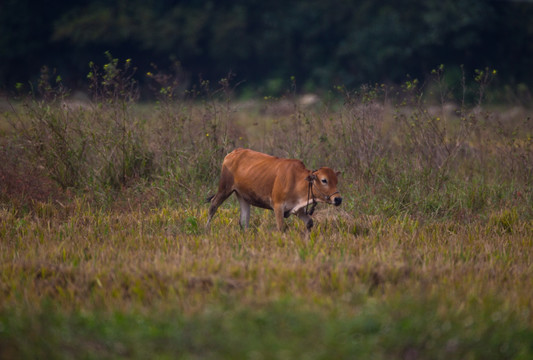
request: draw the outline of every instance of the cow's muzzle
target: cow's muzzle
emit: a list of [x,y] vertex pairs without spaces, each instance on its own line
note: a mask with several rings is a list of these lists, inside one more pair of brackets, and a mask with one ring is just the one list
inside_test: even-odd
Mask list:
[[341,205],[342,201],[342,197],[338,195],[340,195],[341,194],[337,191],[326,197],[326,202],[327,202],[336,206],[337,206]]

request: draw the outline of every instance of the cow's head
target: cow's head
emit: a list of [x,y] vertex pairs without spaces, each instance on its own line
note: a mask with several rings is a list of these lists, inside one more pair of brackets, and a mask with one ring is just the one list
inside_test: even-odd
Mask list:
[[338,190],[337,191],[338,176],[341,172],[335,172],[330,168],[326,167],[322,167],[322,168],[312,171],[307,178],[307,179],[312,185],[313,194],[316,199],[337,206],[341,205],[342,199]]

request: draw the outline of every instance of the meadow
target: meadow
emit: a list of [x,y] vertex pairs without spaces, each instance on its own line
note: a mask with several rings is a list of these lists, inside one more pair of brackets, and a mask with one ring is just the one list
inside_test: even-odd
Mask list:
[[[484,105],[484,93],[491,71],[477,72],[472,90],[455,93],[441,81],[441,68],[424,84],[411,80],[396,88],[379,85],[349,91],[340,87],[310,105],[291,90],[281,97],[234,101],[229,78],[215,85],[204,82],[184,93],[171,75],[151,74],[158,101],[147,103],[138,102],[137,91],[128,62],[111,61],[90,74],[92,101],[73,101],[57,79],[44,72],[39,85],[40,96],[12,98],[3,102],[0,132],[0,358],[46,358],[315,359],[529,359],[533,357],[533,191],[533,129],[528,108],[515,105]],[[312,234],[305,236],[305,226],[296,218],[288,218],[286,232],[277,232],[272,212],[253,209],[249,231],[240,230],[237,201],[228,201],[219,210],[209,231],[205,231],[208,205],[204,200],[215,192],[222,158],[235,147],[249,147],[278,156],[300,158],[310,168],[326,165],[342,172],[340,187],[344,200],[340,208],[319,205]]]

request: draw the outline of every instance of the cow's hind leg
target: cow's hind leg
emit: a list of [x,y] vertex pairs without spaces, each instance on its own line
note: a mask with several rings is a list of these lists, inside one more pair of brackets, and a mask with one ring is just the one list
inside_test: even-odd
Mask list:
[[211,202],[208,213],[208,218],[206,227],[208,228],[212,219],[214,216],[218,208],[232,193],[232,191],[229,192],[219,193],[212,197]]
[[224,167],[223,167],[219,184],[219,188],[217,194],[208,199],[211,203],[208,213],[208,218],[206,227],[208,228],[212,219],[216,212],[218,208],[233,192],[233,177],[229,171]]
[[250,204],[240,195],[236,191],[236,195],[238,199],[240,206],[240,224],[243,229],[247,229],[249,225],[250,211]]

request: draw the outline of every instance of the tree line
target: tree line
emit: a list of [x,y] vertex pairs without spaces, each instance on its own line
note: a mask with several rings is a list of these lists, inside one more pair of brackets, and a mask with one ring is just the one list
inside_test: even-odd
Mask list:
[[214,0],[119,0],[112,2],[101,0],[82,0],[74,2],[63,0],[4,0],[0,5],[0,87],[7,91],[16,84],[35,80],[43,64],[56,70],[71,87],[81,87],[86,81],[90,61],[104,61],[106,50],[121,59],[131,58],[141,74],[148,72],[154,63],[162,70],[178,63],[187,78],[221,79],[231,72],[248,88],[274,89],[291,77],[296,78],[302,91],[312,91],[329,88],[335,84],[354,86],[371,82],[399,82],[407,76],[421,77],[440,63],[457,70],[461,64],[469,71],[487,66],[498,70],[499,78],[503,83],[531,87],[533,83],[533,25],[533,3],[528,1],[472,0],[451,1],[431,0],[386,0],[377,2],[372,0],[299,0],[291,1],[269,0]]

